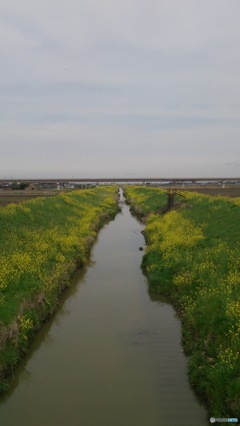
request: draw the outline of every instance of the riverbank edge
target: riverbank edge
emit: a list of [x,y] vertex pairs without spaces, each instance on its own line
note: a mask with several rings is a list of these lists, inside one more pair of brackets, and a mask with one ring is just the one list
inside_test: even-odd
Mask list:
[[[186,323],[182,314],[182,309],[180,301],[178,299],[177,294],[172,286],[169,292],[162,292],[160,286],[156,286],[156,283],[151,282],[151,278],[150,274],[147,270],[148,262],[146,253],[144,254],[142,260],[141,267],[143,272],[147,279],[148,283],[149,292],[153,294],[158,294],[165,297],[167,301],[171,303],[181,323],[182,333],[181,343],[185,356],[188,357],[192,354],[188,346],[188,329]],[[148,217],[152,214],[144,215],[144,213],[138,205],[131,204],[131,199],[125,192],[126,203],[130,206],[130,210],[131,214],[139,220],[145,227]],[[210,412],[209,395],[200,392],[198,387],[198,383],[191,380],[191,375],[189,369],[189,363],[187,363],[188,370],[189,382],[194,392],[200,397],[207,408],[210,417]],[[149,243],[145,230],[143,230],[142,233],[144,237],[145,241],[147,247]],[[161,213],[158,214],[161,216]]]
[[[91,225],[96,232],[95,238],[89,238],[86,242],[86,257],[83,262],[80,258],[70,259],[66,270],[53,286],[51,294],[51,304],[44,298],[44,287],[34,297],[31,301],[27,300],[23,301],[17,317],[8,325],[4,325],[0,326],[0,348],[2,361],[0,367],[0,395],[5,394],[9,388],[9,380],[14,376],[14,372],[20,361],[27,353],[34,338],[43,325],[51,318],[60,303],[60,299],[65,290],[72,285],[72,279],[77,270],[81,269],[88,261],[92,248],[96,241],[100,230],[108,223],[116,217],[120,210],[118,202],[119,196],[116,194],[114,198],[115,202],[115,209],[114,213],[104,211],[98,216],[98,220]],[[31,326],[28,326],[28,320],[23,324],[18,318],[24,318],[24,316],[31,317]]]
[[[225,368],[225,364],[219,363],[219,358],[223,357],[221,346],[218,339],[217,347],[214,338],[214,330],[210,327],[207,334],[201,331],[201,327],[195,327],[197,322],[196,316],[192,326],[183,303],[183,293],[180,292],[175,280],[176,272],[170,267],[165,268],[158,255],[151,250],[147,250],[143,258],[142,265],[142,269],[148,280],[149,292],[166,296],[176,311],[181,321],[182,327],[182,345],[185,353],[188,358],[188,371],[189,381],[192,387],[206,404],[209,414],[219,417],[236,417],[240,418],[240,401],[239,386],[240,382],[238,374],[234,373],[232,366]],[[148,222],[149,213],[145,216],[140,204],[135,208],[137,200],[125,194],[128,204],[130,204],[132,213],[142,219],[146,226],[151,223],[151,214]],[[147,247],[153,244],[152,238],[149,242],[148,228],[147,227],[143,232]],[[168,221],[167,215],[160,214],[156,215],[156,210],[153,214],[161,220],[161,216],[164,222]],[[162,282],[153,270],[155,266],[157,271],[161,271]],[[224,339],[226,333],[215,335]],[[226,331],[228,322],[224,322],[223,326]],[[215,345],[216,350],[212,351],[211,344]],[[211,310],[207,317],[212,319]],[[234,352],[230,352],[230,356],[234,357]],[[223,200],[228,203],[228,198]],[[207,304],[207,308],[213,305]],[[219,307],[217,304],[216,312]],[[198,320],[199,325],[202,322]],[[228,283],[225,278],[225,283]]]

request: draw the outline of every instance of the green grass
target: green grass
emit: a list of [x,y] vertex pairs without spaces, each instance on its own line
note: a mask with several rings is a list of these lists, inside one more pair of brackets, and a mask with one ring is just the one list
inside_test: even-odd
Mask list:
[[41,198],[0,208],[0,391],[6,389],[4,378],[15,366],[22,354],[27,350],[29,342],[36,331],[47,317],[51,315],[55,308],[59,297],[64,288],[70,284],[70,279],[76,269],[87,261],[89,251],[101,226],[108,220],[114,217],[118,210],[116,187],[100,187],[93,189],[70,192],[46,199]]
[[184,348],[189,357],[189,377],[191,382],[207,400],[211,416],[217,417],[240,416],[240,259],[240,204],[239,199],[233,199],[218,197],[214,198],[194,193],[188,193],[180,208],[163,215],[156,213],[159,208],[152,203],[155,213],[150,215],[145,206],[148,202],[147,188],[143,188],[142,198],[139,197],[139,188],[130,188],[131,198],[138,199],[139,206],[134,206],[135,211],[145,211],[149,215],[146,223],[145,233],[147,244],[147,249],[143,261],[143,267],[147,275],[151,292],[167,295],[174,303],[181,315],[183,326],[183,340]]
[[158,211],[166,207],[167,203],[167,191],[157,188],[152,188],[137,186],[124,186],[124,194],[126,198],[126,202],[130,205],[130,210],[135,213],[140,217],[146,217],[150,213],[154,211]]

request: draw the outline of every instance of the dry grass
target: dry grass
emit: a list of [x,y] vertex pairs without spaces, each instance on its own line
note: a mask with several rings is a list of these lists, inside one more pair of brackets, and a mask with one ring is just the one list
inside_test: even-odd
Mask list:
[[[226,184],[224,188],[222,186],[218,185],[193,185],[177,186],[171,187],[181,192],[187,191],[188,192],[196,192],[209,195],[212,196],[217,196],[219,195],[225,197],[240,197],[240,185],[228,185]],[[162,189],[167,189],[165,185]]]
[[16,191],[8,190],[4,190],[6,191],[0,191],[0,206],[5,206],[11,203],[19,203],[24,201],[28,201],[34,199],[38,197],[45,197],[54,196],[59,194],[59,192],[53,191],[38,191],[30,192],[18,190]]

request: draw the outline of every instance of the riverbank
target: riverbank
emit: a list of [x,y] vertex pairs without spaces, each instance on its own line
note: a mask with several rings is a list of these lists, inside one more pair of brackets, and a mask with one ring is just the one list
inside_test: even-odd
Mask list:
[[178,208],[164,215],[157,213],[167,204],[167,197],[162,190],[134,187],[125,187],[125,193],[133,211],[143,217],[147,215],[145,234],[147,247],[143,262],[143,267],[148,279],[150,291],[167,295],[177,307],[182,320],[183,345],[186,353],[189,357],[188,365],[190,382],[207,401],[211,415],[217,417],[240,416],[240,306],[239,302],[240,290],[239,255],[240,231],[236,226],[240,219],[240,200],[220,197],[215,198],[194,193],[185,193],[188,197],[178,202]]
[[42,324],[52,313],[58,303],[59,297],[65,288],[71,284],[70,280],[75,270],[85,263],[98,231],[109,219],[114,217],[118,210],[116,187],[111,186],[73,192],[62,194],[57,197],[45,199],[39,198],[35,200],[0,208],[0,248],[1,252],[0,259],[0,392],[4,392],[8,386],[5,377],[11,374],[22,356],[27,352],[30,341]]

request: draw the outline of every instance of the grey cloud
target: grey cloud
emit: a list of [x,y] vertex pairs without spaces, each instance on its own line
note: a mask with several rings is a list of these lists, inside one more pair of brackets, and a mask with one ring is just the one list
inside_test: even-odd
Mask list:
[[232,167],[240,167],[240,161],[231,161],[233,162],[228,162],[224,163],[225,166]]
[[39,2],[32,1],[1,0],[0,48],[1,62],[0,96],[1,154],[0,163],[2,177],[9,174],[9,168],[14,169],[14,174],[61,174],[98,175],[136,174],[157,175],[202,175],[215,176],[236,174],[239,166],[235,162],[227,168],[225,159],[239,157],[240,151],[239,143],[240,131],[239,114],[240,30],[238,22],[240,7],[239,1],[213,0],[209,2],[200,0],[124,1],[71,0],[64,2],[43,0]]

